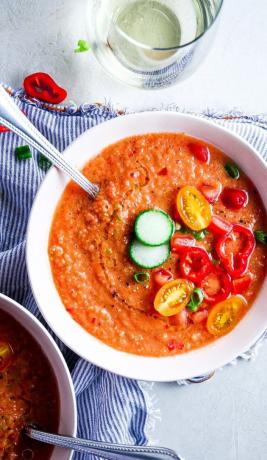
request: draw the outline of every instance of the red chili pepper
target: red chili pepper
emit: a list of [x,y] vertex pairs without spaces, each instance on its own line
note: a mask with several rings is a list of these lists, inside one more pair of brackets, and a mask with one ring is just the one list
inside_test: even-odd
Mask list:
[[192,154],[200,161],[205,163],[209,163],[210,159],[210,152],[208,147],[198,143],[190,143],[188,146]]
[[218,200],[221,193],[222,187],[222,186],[219,182],[213,185],[211,184],[203,184],[200,188],[201,193],[202,193],[210,204],[214,204]]
[[28,95],[34,98],[36,98],[48,103],[55,104],[60,103],[66,99],[67,95],[67,91],[59,86],[57,84],[52,78],[51,76],[45,73],[39,72],[33,74],[26,77],[24,81],[24,88],[27,94]]
[[162,268],[161,268],[153,271],[153,279],[155,283],[159,286],[162,286],[173,279],[173,275],[169,270]]
[[245,190],[227,187],[225,187],[222,192],[221,197],[223,203],[228,209],[237,210],[238,210],[247,205],[248,201],[248,194]]
[[10,130],[11,129],[4,127],[6,126],[0,125],[0,133],[9,132]]
[[[243,275],[246,271],[248,267],[250,257],[255,247],[255,238],[253,233],[250,229],[239,224],[235,224],[232,229],[230,233],[222,236],[218,239],[216,246],[216,250],[219,257],[222,263],[228,272],[233,278],[237,278]],[[227,242],[231,241],[236,241],[237,239],[241,240],[241,246],[235,253],[232,248],[227,252]]]
[[168,171],[167,167],[165,167],[161,169],[158,173],[158,175],[162,176],[166,176],[168,173]]
[[230,275],[223,268],[219,266],[213,266],[212,270],[206,277],[201,280],[200,286],[203,291],[204,297],[206,301],[213,304],[218,303],[226,299],[230,295],[232,286],[231,279]]
[[174,253],[178,254],[182,251],[183,251],[189,247],[192,247],[196,245],[196,240],[192,235],[188,234],[189,235],[183,234],[175,233],[172,238],[171,241],[171,251]]
[[233,280],[232,285],[232,289],[234,294],[241,294],[246,292],[248,288],[251,283],[252,279],[252,275],[251,273],[247,273],[247,274],[239,278]]
[[211,222],[208,228],[208,230],[209,230],[217,236],[221,235],[225,235],[232,231],[233,225],[219,216],[213,215],[212,218]]
[[184,250],[181,255],[180,266],[183,277],[188,279],[193,282],[198,282],[202,280],[212,269],[212,264],[207,252],[203,249],[199,247],[191,247]]

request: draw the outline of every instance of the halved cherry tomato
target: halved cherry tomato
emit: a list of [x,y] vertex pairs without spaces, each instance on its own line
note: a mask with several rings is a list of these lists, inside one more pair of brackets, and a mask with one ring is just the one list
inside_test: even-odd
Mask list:
[[214,184],[202,184],[202,186],[200,188],[201,193],[202,193],[209,203],[212,204],[218,201],[220,195],[222,190],[222,186],[221,183],[217,182],[213,185]]
[[251,283],[252,279],[252,275],[251,273],[247,273],[247,274],[239,278],[233,280],[232,285],[232,287],[233,293],[237,294],[241,294],[246,292],[248,288]]
[[208,147],[199,143],[190,143],[188,146],[191,153],[200,161],[205,163],[209,163],[210,159],[210,152]]
[[179,191],[176,200],[176,205],[179,213],[182,219],[186,226],[193,230],[198,231],[202,230],[210,225],[212,216],[211,212],[211,208],[208,202],[204,196],[194,187],[190,186],[183,186]]
[[225,187],[222,192],[221,197],[223,203],[226,207],[226,208],[234,210],[238,210],[246,206],[248,202],[248,194],[245,190],[227,187]]
[[[238,278],[243,275],[246,271],[249,263],[250,257],[255,247],[255,238],[253,232],[248,228],[244,226],[239,224],[235,224],[232,229],[230,233],[222,236],[218,239],[216,246],[216,250],[219,257],[222,263],[232,278]],[[227,245],[232,242],[232,247]]]
[[192,235],[188,234],[175,233],[172,238],[171,241],[171,251],[174,253],[178,254],[182,251],[189,247],[192,247],[196,245],[196,240]]
[[199,282],[211,271],[213,266],[207,252],[203,248],[197,247],[193,247],[187,249],[182,252],[180,262],[180,268],[183,276],[193,282]]
[[173,275],[169,270],[162,268],[160,268],[153,271],[153,277],[154,281],[158,286],[162,286],[173,279]]
[[245,299],[240,296],[233,296],[228,299],[224,301],[219,303],[213,307],[209,313],[207,324],[207,328],[209,332],[213,335],[217,336],[221,336],[230,332],[234,328],[241,318],[245,307],[246,303]]
[[185,308],[190,299],[191,293],[193,292],[194,286],[190,281],[182,279],[176,279],[165,284],[158,292],[154,300],[154,306],[155,310],[163,316],[171,316],[177,314]]
[[213,215],[211,221],[210,225],[209,225],[208,229],[217,236],[218,235],[223,235],[227,234],[232,230],[233,226],[233,225],[224,219],[216,215]]
[[230,295],[232,286],[231,282],[231,278],[229,274],[225,270],[219,266],[213,266],[212,270],[206,277],[201,280],[200,286],[203,292],[205,300],[210,303],[217,303],[222,301],[226,299]]
[[9,343],[5,342],[0,342],[0,371],[2,371],[7,368],[10,364],[12,360],[13,355],[13,351]]

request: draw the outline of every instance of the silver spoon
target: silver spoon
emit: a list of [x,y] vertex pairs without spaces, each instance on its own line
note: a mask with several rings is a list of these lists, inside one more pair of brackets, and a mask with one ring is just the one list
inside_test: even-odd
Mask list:
[[162,447],[142,446],[134,446],[115,444],[104,442],[85,440],[68,436],[48,433],[40,431],[31,426],[25,427],[25,434],[35,440],[55,446],[66,448],[80,452],[95,455],[107,460],[180,460],[176,453],[173,450]]
[[36,149],[46,157],[58,168],[69,176],[94,199],[99,191],[99,187],[91,182],[79,171],[72,166],[60,153],[31,123],[28,119],[16,105],[12,99],[0,84],[0,124],[8,128],[24,140],[31,146]]

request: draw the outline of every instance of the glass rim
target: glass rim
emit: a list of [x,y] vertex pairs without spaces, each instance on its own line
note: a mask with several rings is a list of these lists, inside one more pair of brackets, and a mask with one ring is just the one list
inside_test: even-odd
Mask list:
[[207,31],[211,28],[218,17],[221,11],[224,1],[225,0],[220,0],[220,3],[215,15],[212,21],[205,31],[204,31],[192,40],[181,45],[179,45],[171,47],[162,48],[158,47],[152,47],[143,43],[140,42],[131,37],[126,33],[119,27],[117,25],[113,20],[111,21],[113,24],[118,33],[127,40],[134,45],[140,48],[151,51],[173,51],[177,50],[182,49],[198,41],[201,37],[205,35]]

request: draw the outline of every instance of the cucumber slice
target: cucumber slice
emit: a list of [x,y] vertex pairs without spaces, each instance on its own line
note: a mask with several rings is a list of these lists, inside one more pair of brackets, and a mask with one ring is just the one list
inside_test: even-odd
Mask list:
[[168,214],[163,211],[155,209],[150,209],[152,210],[147,210],[140,213],[135,222],[135,234],[139,241],[146,245],[151,246],[158,246],[168,242],[171,238],[174,232],[174,224],[171,218]]
[[145,245],[136,239],[135,239],[130,243],[129,251],[130,257],[134,263],[140,267],[145,268],[153,268],[157,267],[161,265],[169,258],[170,252],[170,248],[168,243],[158,246],[153,247]]

